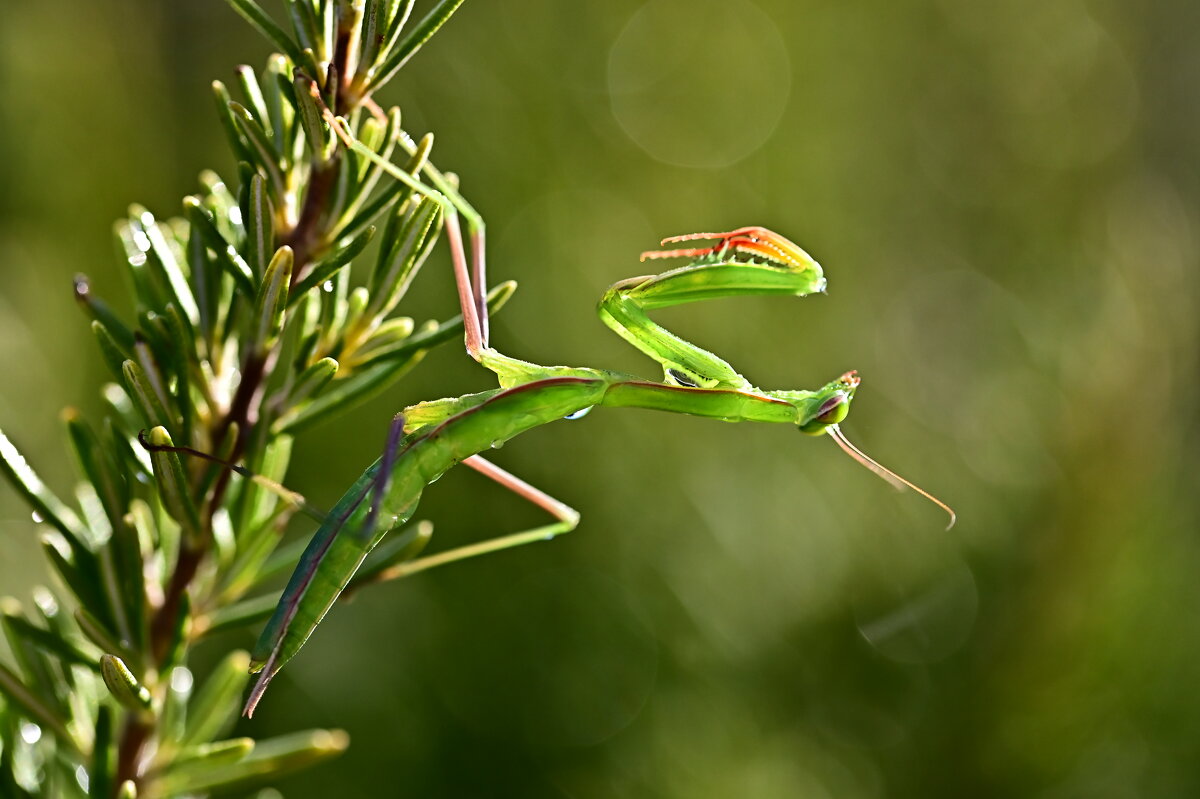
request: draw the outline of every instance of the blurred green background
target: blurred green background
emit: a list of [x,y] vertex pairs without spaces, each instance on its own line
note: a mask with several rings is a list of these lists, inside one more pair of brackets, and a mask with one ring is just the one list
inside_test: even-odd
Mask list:
[[[780,429],[615,409],[541,429],[510,444],[496,460],[584,512],[579,531],[550,545],[527,547],[374,589],[332,615],[241,734],[266,735],[314,725],[345,727],[354,741],[344,758],[279,785],[286,796],[539,797],[1192,797],[1200,795],[1200,530],[1197,432],[1200,176],[1200,5],[1188,0],[816,2],[809,0],[470,0],[380,99],[402,106],[409,131],[436,131],[435,160],[462,175],[463,189],[490,222],[492,277],[522,282],[492,332],[499,349],[534,361],[602,366],[655,376],[655,367],[600,326],[592,308],[609,282],[644,271],[635,258],[663,235],[762,223],[796,240],[825,265],[828,297],[735,299],[662,313],[663,323],[728,358],[755,383],[772,388],[814,387],[853,367],[865,378],[845,430],[869,452],[954,505],[961,522],[947,534],[937,509],[874,478],[827,443]],[[72,273],[88,272],[98,292],[126,308],[108,226],[133,200],[167,216],[207,166],[232,174],[207,85],[240,63],[262,64],[268,46],[221,2],[6,3],[0,35],[0,423],[58,488],[72,479],[56,413],[68,403],[95,413],[103,367],[69,290]],[[452,345],[430,357],[389,396],[303,436],[290,484],[327,507],[379,450],[390,414],[407,403],[489,387],[491,378]],[[466,470],[439,481],[422,505],[440,547],[539,522],[539,514]],[[22,595],[44,575],[27,511],[0,489],[0,592]],[[443,318],[455,307],[445,254],[440,251],[409,298],[408,314]],[[250,643],[247,635],[216,643],[205,655]]]

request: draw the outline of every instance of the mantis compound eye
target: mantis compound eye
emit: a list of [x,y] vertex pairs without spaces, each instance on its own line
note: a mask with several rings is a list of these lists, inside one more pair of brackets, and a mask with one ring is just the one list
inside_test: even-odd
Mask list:
[[839,394],[827,400],[822,405],[813,421],[825,425],[836,424],[844,420],[848,414],[849,408],[849,402],[846,396]]
[[825,432],[827,427],[839,423],[847,417],[849,410],[849,397],[840,391],[825,400],[811,419],[799,427],[800,432],[811,435],[818,435]]
[[843,374],[836,380],[826,385],[819,394],[824,396],[819,405],[799,428],[800,432],[810,435],[824,434],[829,426],[838,424],[847,417],[851,400],[861,381],[856,371],[851,370]]

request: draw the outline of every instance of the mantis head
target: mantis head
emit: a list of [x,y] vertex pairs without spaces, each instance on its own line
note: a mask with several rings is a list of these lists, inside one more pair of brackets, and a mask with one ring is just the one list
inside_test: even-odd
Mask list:
[[883,466],[862,451],[850,441],[840,429],[839,423],[847,417],[854,394],[861,380],[853,369],[815,392],[781,392],[779,397],[793,403],[799,412],[797,424],[800,432],[809,435],[828,434],[849,456],[887,481],[899,490],[910,488],[940,507],[948,514],[950,519],[947,530],[954,526],[956,514],[950,507],[929,493]]
[[823,434],[846,418],[856,389],[861,381],[856,372],[852,370],[845,373],[816,392],[797,392],[797,394],[806,394],[801,403],[799,396],[792,400],[800,412],[798,428],[801,433],[814,436]]

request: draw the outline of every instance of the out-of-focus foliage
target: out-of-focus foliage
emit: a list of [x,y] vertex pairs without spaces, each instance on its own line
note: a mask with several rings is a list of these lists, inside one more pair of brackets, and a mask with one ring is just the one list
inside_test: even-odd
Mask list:
[[[458,172],[490,225],[492,276],[524,283],[492,336],[517,357],[641,370],[641,364],[591,314],[605,285],[639,271],[633,255],[667,234],[762,223],[796,240],[824,264],[831,293],[801,300],[746,299],[663,314],[687,338],[712,346],[760,386],[802,386],[851,367],[865,377],[846,427],[870,453],[952,502],[961,521],[948,535],[925,503],[893,492],[825,444],[786,432],[644,413],[597,413],[529,435],[499,453],[500,462],[583,511],[582,527],[566,539],[403,581],[336,610],[256,719],[233,732],[258,738],[311,724],[348,728],[356,741],[341,763],[280,786],[289,795],[781,797],[1195,795],[1200,791],[1200,690],[1192,677],[1200,650],[1197,472],[1200,160],[1200,7],[1188,2],[796,2],[792,0],[469,3],[380,99],[403,104],[406,128],[439,131],[438,164]],[[204,165],[232,169],[201,91],[234,63],[261,63],[268,49],[219,3],[16,4],[0,27],[1,179],[0,290],[0,419],[20,419],[27,453],[59,451],[50,408],[87,402],[104,369],[68,292],[74,271],[115,286],[106,223],[134,199],[168,209]],[[326,506],[375,455],[390,413],[411,402],[483,388],[488,376],[451,348],[429,358],[396,393],[298,437],[291,486]],[[428,493],[422,514],[462,542],[533,520],[535,513],[473,475],[450,474]],[[44,575],[25,510],[4,494],[0,587],[18,596]],[[435,255],[411,298],[432,308],[454,307],[448,266]],[[48,467],[44,478],[64,491],[71,477]]]

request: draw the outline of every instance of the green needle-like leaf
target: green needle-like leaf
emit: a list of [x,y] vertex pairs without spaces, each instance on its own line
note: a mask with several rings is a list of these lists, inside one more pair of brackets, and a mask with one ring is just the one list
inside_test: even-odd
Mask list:
[[303,297],[306,292],[324,283],[361,253],[373,237],[376,228],[369,227],[346,244],[312,265],[307,273],[292,287],[288,301],[289,306]]
[[280,170],[280,154],[275,150],[272,142],[262,127],[249,110],[235,101],[230,101],[229,106],[233,121],[235,126],[246,142],[251,156],[251,162],[268,175],[274,197],[281,199],[286,196],[286,184]]
[[[356,178],[351,185],[345,200],[345,206],[340,215],[341,220],[349,220],[368,198],[384,173],[382,164],[372,161],[353,151],[347,151],[347,160],[356,167],[345,170],[347,174],[351,174]],[[401,132],[399,109],[394,109],[386,116],[386,124],[381,124],[375,117],[368,117],[359,127],[358,137],[361,143],[379,155],[383,161],[390,161]],[[393,181],[388,181],[388,187],[392,185]]]
[[247,259],[253,274],[256,278],[264,275],[268,262],[274,251],[274,213],[266,188],[265,179],[259,174],[255,174],[250,181],[248,203],[248,215],[245,221]]
[[79,599],[81,603],[100,609],[105,608],[104,592],[99,580],[99,569],[95,555],[90,551],[82,548],[74,552],[61,534],[55,531],[46,531],[41,537],[42,549],[49,563],[65,584]]
[[305,429],[315,423],[332,417],[376,395],[414,366],[424,355],[424,350],[412,354],[406,359],[393,359],[361,371],[349,378],[337,382],[322,395],[295,412],[282,416],[273,427],[273,432],[293,434]]
[[30,691],[47,703],[56,713],[67,715],[67,689],[57,677],[58,673],[51,658],[46,653],[22,636],[13,623],[22,613],[20,603],[12,597],[0,597],[0,621],[12,658]]
[[246,65],[240,65],[235,70],[240,88],[255,117],[269,138],[275,139],[275,135],[265,99],[261,90],[259,82],[253,69]]
[[222,768],[202,769],[194,773],[189,769],[176,780],[174,776],[164,779],[168,795],[192,794],[218,789],[227,790],[247,787],[323,761],[342,753],[350,743],[347,734],[339,730],[314,730],[279,737],[256,743],[252,751],[238,762]]
[[148,265],[149,259],[147,253],[151,244],[139,227],[126,220],[115,222],[113,229],[118,253],[127,269],[139,305],[146,308],[156,308],[161,306],[161,300],[151,279]]
[[107,328],[99,320],[95,320],[90,324],[97,341],[103,359],[113,377],[118,380],[123,379],[123,363],[132,357],[131,351],[123,349]]
[[53,733],[61,744],[78,752],[78,746],[73,736],[69,733],[64,720],[27,688],[17,675],[4,665],[0,663],[0,693],[31,720]]
[[227,0],[231,7],[257,29],[296,64],[303,62],[299,48],[262,8],[252,0]]
[[123,472],[107,447],[102,446],[100,440],[74,409],[67,408],[63,415],[80,470],[99,500],[110,534],[105,546],[98,548],[100,580],[110,613],[122,638],[136,644],[141,642],[145,599],[141,554],[136,532],[126,521],[126,514],[131,497],[127,475]]
[[250,350],[265,354],[273,346],[283,326],[284,315],[286,310],[293,264],[293,250],[289,247],[285,246],[278,249],[267,267],[255,301],[255,311],[253,331],[250,341]]
[[293,82],[298,114],[313,158],[318,166],[323,166],[330,159],[336,145],[334,133],[329,129],[318,105],[318,98],[313,95],[318,90],[313,79],[303,74],[297,74]]
[[370,67],[374,66],[376,58],[384,44],[388,23],[386,16],[388,0],[366,0],[361,26],[358,74],[365,74]]
[[87,610],[83,608],[77,608],[74,612],[75,620],[84,636],[103,651],[117,653],[132,660],[132,656],[125,644],[118,641],[111,631],[108,626]]
[[300,47],[314,52],[318,49],[321,38],[321,26],[316,16],[313,3],[306,0],[286,0],[285,5]]
[[[346,3],[326,2],[318,3],[317,8],[321,15],[320,21],[321,27],[321,50],[318,51],[322,61],[329,61],[334,57],[336,46],[337,32],[335,12],[335,7],[350,5]],[[335,64],[330,64],[331,74],[327,82],[333,85],[333,90],[336,91],[337,80],[332,74],[332,69],[336,68]]]
[[164,302],[171,302],[184,311],[190,323],[196,325],[199,319],[198,309],[186,275],[180,264],[179,255],[172,246],[151,212],[137,205],[130,207],[131,222],[144,236],[149,245],[148,262],[153,268],[161,284],[166,297]]
[[389,208],[398,207],[412,194],[411,188],[397,180],[388,183],[374,198],[362,205],[349,222],[344,225],[339,232],[339,236],[343,237],[356,235],[372,223]]
[[410,17],[415,5],[415,0],[394,0],[389,4],[395,6],[388,24],[387,32],[379,55],[381,59],[392,51]]
[[302,372],[288,396],[288,406],[293,407],[318,395],[336,375],[339,365],[335,358],[325,357],[313,364]]
[[290,100],[285,102],[284,83],[290,83],[289,68],[285,59],[276,53],[268,58],[266,69],[260,82],[264,104],[266,111],[266,119],[272,132],[276,150],[285,156],[285,160],[290,161],[288,144],[292,115]]
[[393,240],[390,250],[383,253],[371,278],[369,285],[371,300],[367,315],[371,319],[380,319],[388,314],[403,297],[436,241],[441,221],[441,207],[435,201],[422,197],[413,208]]
[[83,543],[83,526],[77,515],[49,490],[5,434],[0,429],[0,470],[18,492],[33,509],[39,520],[48,523],[60,532],[71,545],[73,551],[87,550]]
[[[418,352],[427,350],[462,336],[463,324],[461,315],[457,315],[438,325],[426,325],[409,338],[400,341],[391,346],[381,346],[356,355],[356,367],[361,368],[374,365],[392,359],[405,359]],[[505,281],[493,287],[487,294],[487,305],[490,314],[495,314],[504,306],[515,291],[517,286],[516,281]]]
[[[205,620],[204,633],[209,634],[259,624],[266,621],[273,613],[280,599],[280,593],[273,593],[225,606],[211,613]],[[295,564],[295,558],[291,563],[292,568]]]
[[15,633],[43,651],[56,657],[64,663],[83,666],[99,673],[99,651],[85,651],[83,647],[60,634],[38,626],[7,608],[4,611],[5,621]]
[[94,432],[73,408],[67,408],[62,414],[82,474],[95,489],[112,527],[122,526],[130,498],[127,476],[120,471],[110,452],[103,448]]
[[250,661],[249,653],[241,650],[234,650],[213,671],[209,678],[190,704],[188,716],[180,743],[184,747],[202,744],[212,740],[225,733],[237,719],[240,708],[241,694],[249,678],[248,670]]
[[88,278],[81,274],[74,278],[74,292],[76,299],[87,314],[97,323],[101,324],[112,338],[125,350],[131,350],[134,343],[134,334],[104,302],[93,295]]
[[[155,475],[163,505],[173,520],[179,523],[186,539],[194,545],[202,538],[202,530],[197,510],[189,489],[187,478],[178,454],[172,450],[156,449],[150,453]],[[156,426],[149,433],[149,442],[155,447],[170,447],[174,446],[170,435],[164,427]]]
[[276,517],[276,509],[281,498],[290,503],[302,502],[303,498],[283,488],[280,482],[284,478],[290,461],[293,439],[289,436],[278,436],[265,446],[259,459],[253,466],[259,476],[250,479],[244,490],[243,502],[239,510],[239,547],[244,554],[252,548],[260,530]]
[[216,254],[218,262],[227,273],[232,276],[238,288],[247,296],[253,296],[255,283],[254,273],[235,247],[227,241],[218,229],[210,213],[197,198],[188,196],[184,200],[185,214],[190,224],[201,233],[207,247]]
[[122,366],[125,386],[130,397],[141,414],[145,424],[156,427],[172,424],[172,419],[154,385],[143,368],[133,360],[126,360]]
[[436,6],[400,41],[393,47],[376,71],[370,87],[372,91],[387,83],[437,30],[449,19],[464,0],[439,0]]
[[253,738],[243,737],[189,747],[175,754],[162,769],[160,778],[153,782],[155,794],[166,797],[191,795],[188,786],[193,785],[207,775],[240,762],[254,750],[255,742]]
[[[360,362],[355,374],[351,377],[336,381],[320,396],[308,404],[279,418],[272,429],[280,433],[296,433],[319,421],[329,418],[377,394],[410,369],[433,347],[462,335],[463,323],[460,314],[439,325],[431,323],[415,334],[392,347],[372,351],[369,358]],[[496,286],[487,294],[488,311],[495,313],[506,302],[516,288],[514,280]]]
[[113,763],[112,759],[113,721],[111,707],[102,704],[98,710],[93,739],[91,767],[88,773],[88,791],[90,799],[109,799],[112,793],[111,788]]
[[414,328],[413,320],[409,317],[395,317],[377,325],[367,341],[348,350],[343,356],[349,369],[355,369],[361,364],[369,361],[376,352],[396,347],[411,336]]

